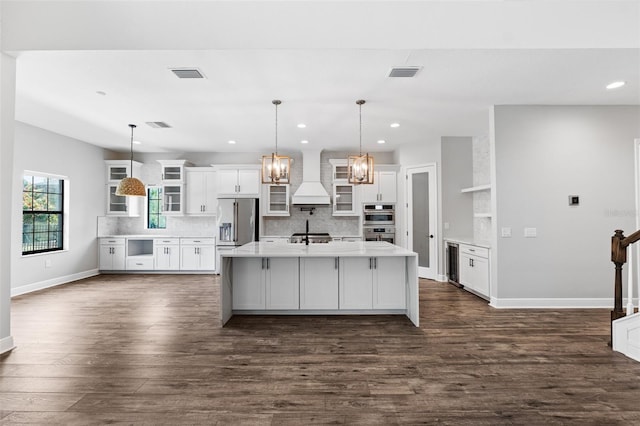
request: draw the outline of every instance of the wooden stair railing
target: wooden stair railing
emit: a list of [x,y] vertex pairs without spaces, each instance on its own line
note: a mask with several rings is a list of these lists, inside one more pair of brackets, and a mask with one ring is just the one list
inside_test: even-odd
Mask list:
[[622,303],[623,299],[622,294],[622,267],[627,261],[627,247],[640,240],[640,230],[637,231],[630,235],[625,237],[622,230],[616,230],[611,240],[611,260],[615,266],[614,295],[614,307],[611,313],[611,338],[613,338],[613,321],[623,317],[627,314],[633,313],[632,290],[633,280],[631,271],[633,262],[629,264],[630,271],[628,287],[629,289],[627,312],[623,311]]

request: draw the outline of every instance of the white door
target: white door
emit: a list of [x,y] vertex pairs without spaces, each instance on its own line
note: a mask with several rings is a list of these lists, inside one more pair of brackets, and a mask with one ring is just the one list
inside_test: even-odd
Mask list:
[[379,177],[378,184],[380,195],[380,201],[387,202],[396,202],[397,200],[396,194],[397,190],[397,179],[396,172],[392,171],[380,171],[378,175]]
[[204,195],[206,191],[204,176],[204,173],[197,171],[186,170],[185,175],[187,184],[186,191],[186,214],[203,214],[203,205]]
[[258,197],[260,192],[260,174],[259,170],[244,170],[240,169],[238,172],[238,179],[239,193],[243,195],[250,195]]
[[421,278],[435,279],[437,275],[438,256],[437,213],[437,177],[435,164],[426,166],[407,168],[407,220],[408,242],[407,247],[418,254],[418,273]]

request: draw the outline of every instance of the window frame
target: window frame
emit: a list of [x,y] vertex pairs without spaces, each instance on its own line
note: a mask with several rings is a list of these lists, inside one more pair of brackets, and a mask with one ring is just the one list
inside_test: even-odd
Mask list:
[[[21,252],[22,256],[28,256],[66,251],[68,243],[67,234],[68,184],[68,178],[65,176],[55,175],[47,173],[25,170],[22,175],[22,192],[23,196],[22,205],[22,241]],[[47,231],[43,231],[48,234],[46,242],[47,248],[39,249],[24,250],[25,245],[24,240],[25,234],[25,217],[32,217],[33,227],[31,231],[32,241],[32,248],[35,247],[35,235],[37,234],[35,224],[35,217],[38,215],[47,215]],[[31,177],[31,199],[35,198],[35,178],[46,179],[47,183],[47,189],[45,193],[47,198],[47,210],[33,210],[33,202],[30,210],[24,210],[24,201],[25,193],[24,182],[26,177]],[[59,195],[60,199],[58,203],[60,210],[53,210],[49,209],[49,195]],[[50,231],[50,224],[49,217],[57,215],[59,223],[57,231]],[[50,180],[59,180],[59,192],[50,192]],[[57,234],[57,247],[50,247],[52,233]]]
[[[165,230],[167,217],[163,214],[162,207],[163,201],[162,186],[147,185],[146,209],[146,213],[145,217],[146,221],[146,229],[151,230]],[[158,227],[150,227],[152,215],[157,217]],[[157,213],[152,213],[151,202],[157,202]],[[158,197],[156,198],[152,197],[151,193],[152,189],[158,192]],[[162,224],[165,226],[160,226]]]

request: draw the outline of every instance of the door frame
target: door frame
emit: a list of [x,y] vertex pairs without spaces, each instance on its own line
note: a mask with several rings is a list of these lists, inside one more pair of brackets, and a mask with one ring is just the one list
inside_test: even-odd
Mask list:
[[413,204],[412,195],[409,191],[409,175],[414,173],[429,172],[429,205],[430,227],[434,236],[430,246],[430,268],[418,267],[419,277],[436,280],[441,279],[439,274],[440,266],[440,236],[439,211],[439,201],[438,168],[436,163],[428,163],[424,164],[408,166],[404,168],[405,180],[405,190],[406,210],[405,214],[406,242],[406,246],[409,250],[413,250],[413,235],[412,237],[413,225],[412,221],[413,215]]

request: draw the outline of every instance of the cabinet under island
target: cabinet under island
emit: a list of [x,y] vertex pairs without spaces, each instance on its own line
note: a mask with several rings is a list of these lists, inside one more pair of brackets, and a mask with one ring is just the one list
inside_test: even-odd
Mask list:
[[292,244],[253,242],[222,254],[221,285],[221,320],[222,326],[235,314],[307,315],[398,314],[406,315],[415,325],[419,326],[417,254],[386,242],[334,242],[326,244]]

